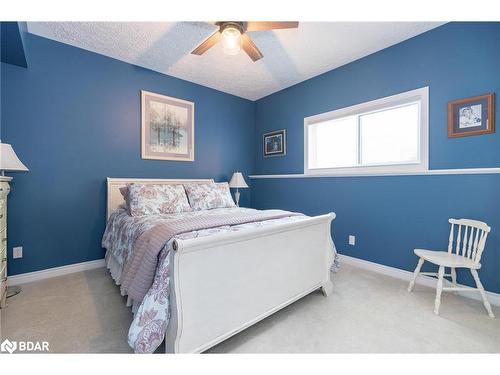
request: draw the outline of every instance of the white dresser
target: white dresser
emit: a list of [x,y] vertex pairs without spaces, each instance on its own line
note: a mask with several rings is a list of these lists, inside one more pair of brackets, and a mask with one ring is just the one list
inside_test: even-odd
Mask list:
[[9,183],[12,178],[10,177],[0,176],[0,308],[4,307],[6,298],[7,288],[7,196],[10,191]]

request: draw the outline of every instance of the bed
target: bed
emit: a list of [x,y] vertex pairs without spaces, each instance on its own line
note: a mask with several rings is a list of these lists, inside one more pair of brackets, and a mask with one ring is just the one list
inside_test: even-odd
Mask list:
[[[334,213],[311,217],[301,215],[277,216],[270,212],[239,208],[219,209],[236,214],[266,216],[266,220],[224,226],[176,235],[166,243],[158,258],[153,282],[145,297],[132,298],[130,289],[124,289],[122,276],[129,264],[118,252],[110,250],[120,238],[130,236],[133,231],[121,226],[131,221],[124,212],[124,199],[119,189],[130,184],[192,184],[214,182],[210,179],[141,179],[107,178],[107,226],[102,246],[106,248],[106,265],[135,314],[128,339],[136,352],[151,352],[164,340],[166,353],[200,353],[254,324],[315,290],[320,289],[326,297],[332,293],[330,269],[334,261],[335,249],[331,236],[331,222],[336,217]],[[147,218],[135,221],[136,226],[150,228],[158,224]],[[219,215],[215,209],[197,215]]]

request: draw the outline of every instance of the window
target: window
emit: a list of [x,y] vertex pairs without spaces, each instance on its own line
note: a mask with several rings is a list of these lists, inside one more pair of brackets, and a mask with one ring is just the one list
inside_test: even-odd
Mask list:
[[305,141],[304,174],[372,174],[395,173],[424,171],[428,169],[428,88],[427,87],[373,101],[306,118],[304,122],[304,137]]

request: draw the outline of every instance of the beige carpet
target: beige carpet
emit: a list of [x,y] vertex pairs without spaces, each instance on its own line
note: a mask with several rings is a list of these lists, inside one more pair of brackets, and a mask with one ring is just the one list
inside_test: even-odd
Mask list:
[[[443,295],[440,317],[433,314],[434,290],[417,285],[413,293],[407,293],[405,282],[344,265],[338,274],[334,274],[334,293],[326,299],[317,291],[213,348],[209,352],[230,353],[294,353],[325,352],[334,353],[357,352],[437,352],[500,352],[500,310],[494,307],[494,312],[499,318],[495,320],[488,318],[480,302],[447,293]],[[10,299],[7,309],[1,310],[1,339],[22,340],[49,340],[51,352],[132,352],[125,341],[132,315],[105,268],[58,277],[24,285],[22,294]]]

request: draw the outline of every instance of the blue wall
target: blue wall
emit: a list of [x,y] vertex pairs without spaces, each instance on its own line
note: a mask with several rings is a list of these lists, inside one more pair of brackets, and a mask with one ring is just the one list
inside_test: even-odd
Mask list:
[[[13,174],[12,191],[9,197],[8,228],[9,275],[102,258],[104,254],[100,242],[105,224],[105,177],[208,178],[227,179],[235,169],[249,174],[253,169],[254,103],[246,100],[80,49],[28,34],[25,41],[28,69],[2,63],[1,70],[2,108],[1,115],[2,141],[12,144],[21,160],[28,166],[30,172]],[[176,97],[195,102],[195,162],[184,162],[140,160],[140,89]],[[24,258],[11,259],[13,246],[24,246]],[[249,204],[249,190],[242,191],[242,204]]]
[[15,65],[23,67],[27,67],[27,63],[24,50],[23,37],[20,26],[25,26],[17,22],[0,22],[0,57],[1,62]]
[[[256,104],[255,174],[303,173],[303,119],[308,116],[426,86],[430,87],[430,167],[434,169],[454,168],[500,167],[500,132],[488,135],[451,139],[447,138],[447,101],[492,92],[500,93],[500,23],[451,23],[259,100]],[[447,243],[449,217],[466,217],[487,221],[493,228],[486,247],[481,274],[486,289],[500,293],[500,207],[500,175],[455,175],[451,176],[415,176],[252,180],[252,205],[258,208],[278,207],[316,214],[334,211],[338,214],[333,231],[337,247],[344,254],[412,271],[416,262],[412,249],[416,247],[443,248]],[[268,131],[286,128],[288,140],[287,157],[263,159],[261,135]],[[349,233],[357,236],[357,246],[348,246],[347,240]],[[459,282],[471,283],[469,276],[459,272]]]

